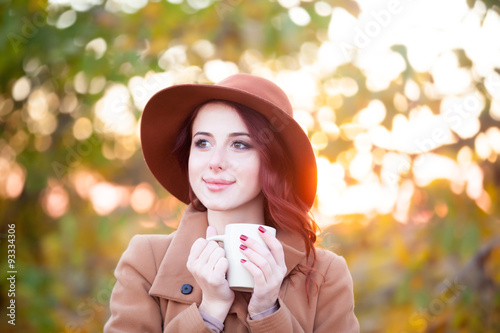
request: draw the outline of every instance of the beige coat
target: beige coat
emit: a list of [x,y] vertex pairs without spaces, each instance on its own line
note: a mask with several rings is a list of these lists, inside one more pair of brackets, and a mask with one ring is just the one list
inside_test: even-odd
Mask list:
[[[104,332],[156,332],[212,332],[204,323],[197,307],[200,303],[202,295],[201,290],[186,267],[187,258],[192,244],[198,237],[204,237],[207,226],[206,213],[199,212],[188,206],[177,231],[169,235],[142,235],[133,237],[128,248],[122,255],[115,272],[117,281],[112,293],[110,302],[111,316],[104,328]],[[294,269],[299,264],[306,264],[303,243],[300,237],[278,230],[277,237],[283,245],[288,272],[279,292],[279,310],[272,315],[256,320],[249,320],[247,309],[250,294],[237,292],[234,302],[224,323],[224,332],[281,332],[285,333],[298,332],[359,332],[359,325],[354,313],[353,287],[351,277],[344,259],[329,251],[317,249],[318,259],[313,277],[318,287],[313,283],[310,287],[310,299],[308,304],[304,285],[305,275]],[[181,292],[182,286],[187,284],[193,286],[192,293]]]

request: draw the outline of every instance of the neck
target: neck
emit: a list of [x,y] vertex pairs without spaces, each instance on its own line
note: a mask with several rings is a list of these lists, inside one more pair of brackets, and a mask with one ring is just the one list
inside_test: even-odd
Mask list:
[[207,209],[207,214],[208,224],[215,227],[217,229],[217,233],[220,235],[225,233],[225,228],[226,224],[239,223],[265,224],[263,204],[263,196],[259,195],[258,197],[244,205],[230,210],[213,210]]

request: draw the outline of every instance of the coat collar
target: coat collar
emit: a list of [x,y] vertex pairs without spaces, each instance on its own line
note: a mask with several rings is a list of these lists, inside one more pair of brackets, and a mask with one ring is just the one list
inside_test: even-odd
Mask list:
[[[159,267],[157,273],[150,290],[150,295],[174,300],[180,302],[190,304],[195,302],[199,305],[201,302],[202,293],[194,278],[188,270],[186,266],[187,261],[192,244],[200,237],[205,238],[207,228],[208,224],[206,212],[199,212],[190,205],[186,208],[178,228],[174,233],[173,238]],[[305,257],[304,241],[298,235],[277,230],[277,237],[283,245],[287,270],[287,276]],[[185,284],[190,284],[193,288],[192,292],[186,295],[181,292],[181,287]]]

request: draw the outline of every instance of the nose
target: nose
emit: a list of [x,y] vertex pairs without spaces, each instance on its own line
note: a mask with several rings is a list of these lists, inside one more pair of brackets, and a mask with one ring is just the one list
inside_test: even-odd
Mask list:
[[212,154],[209,161],[209,167],[213,172],[217,172],[225,170],[227,162],[226,163],[225,157],[226,159],[224,147],[218,147],[214,149],[213,148]]

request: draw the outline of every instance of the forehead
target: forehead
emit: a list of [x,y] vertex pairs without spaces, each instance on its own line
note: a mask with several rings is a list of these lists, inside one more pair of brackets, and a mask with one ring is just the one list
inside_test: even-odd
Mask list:
[[248,132],[248,130],[242,119],[236,110],[232,106],[219,102],[211,102],[202,106],[198,112],[193,123],[193,133],[199,130],[208,131],[228,131],[226,132],[243,131]]

